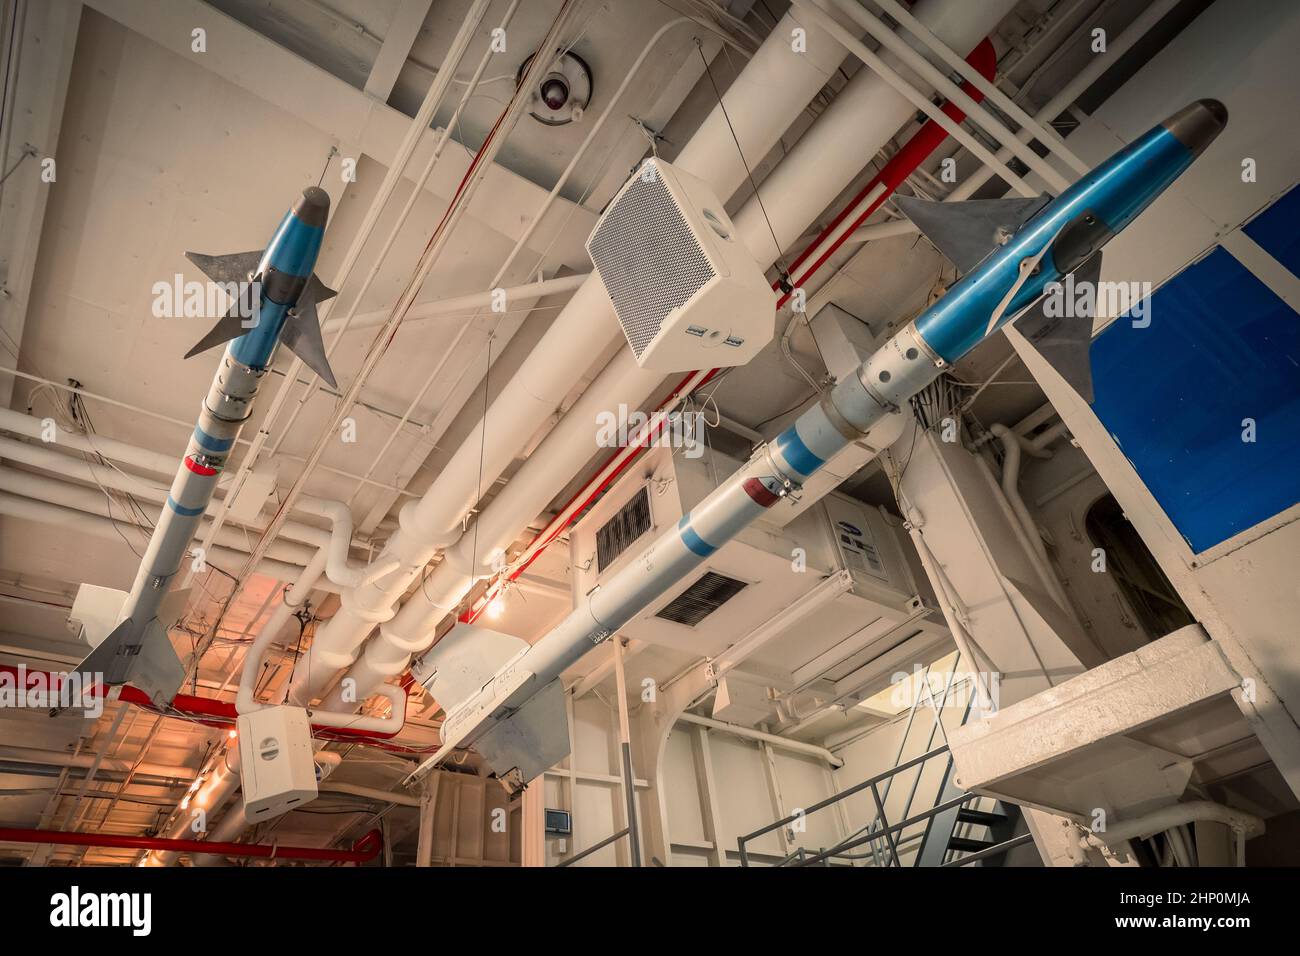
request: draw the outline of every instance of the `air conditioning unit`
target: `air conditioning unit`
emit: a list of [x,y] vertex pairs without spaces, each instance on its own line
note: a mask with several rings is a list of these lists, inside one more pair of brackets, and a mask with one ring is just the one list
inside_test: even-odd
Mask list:
[[[895,519],[872,506],[833,492],[806,504],[798,515],[755,521],[619,632],[628,638],[719,660],[743,650],[745,675],[760,674],[767,685],[788,694],[814,686],[823,698],[861,699],[888,683],[890,676],[946,645],[949,637],[911,543]],[[659,533],[675,524],[741,464],[710,449],[697,459],[674,454],[671,447],[653,447],[574,528],[570,540],[575,598],[580,599],[640,556]],[[722,695],[728,719],[757,724],[760,702],[735,685]]]
[[739,240],[720,200],[705,182],[655,158],[646,161],[610,203],[588,239],[587,249],[608,293],[629,344],[641,367],[666,372],[743,365],[755,356],[774,337],[775,297],[757,262]]

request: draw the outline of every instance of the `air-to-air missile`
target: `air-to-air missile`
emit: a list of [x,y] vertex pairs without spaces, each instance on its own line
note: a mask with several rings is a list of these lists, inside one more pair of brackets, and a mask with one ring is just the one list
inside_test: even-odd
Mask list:
[[186,355],[186,359],[219,344],[228,343],[133,584],[122,605],[116,626],[79,666],[79,672],[100,675],[109,686],[130,683],[149,694],[156,705],[168,704],[184,680],[184,669],[167,636],[176,602],[172,587],[242,427],[249,418],[260,384],[281,341],[332,386],[335,382],[325,357],[316,305],[336,294],[313,273],[331,205],[326,191],[310,186],[286,213],[265,250],[213,256],[187,252],[187,257],[211,280],[221,284],[234,300],[224,318]]
[[461,624],[419,660],[413,671],[447,712],[441,728],[442,747],[411,775],[425,773],[455,749],[473,746],[502,778],[516,786],[527,782],[569,752],[560,674],[656,600],[784,496],[796,490],[829,459],[888,415],[899,413],[908,401],[999,328],[1012,321],[1087,399],[1091,395],[1086,359],[1093,322],[1048,317],[1039,304],[1047,286],[1075,273],[1075,283],[1097,278],[1100,249],[1175,181],[1226,126],[1227,111],[1219,101],[1201,100],[1184,108],[1090,172],[1056,198],[973,201],[968,203],[901,202],[915,223],[964,273],[943,297],[886,342],[863,363],[679,521],[651,543],[640,558],[602,584],[550,632],[533,644]]

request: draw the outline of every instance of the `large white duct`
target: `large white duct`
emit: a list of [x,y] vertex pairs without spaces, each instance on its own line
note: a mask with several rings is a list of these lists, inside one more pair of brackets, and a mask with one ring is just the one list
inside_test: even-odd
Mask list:
[[[773,262],[797,240],[809,223],[803,209],[824,210],[863,168],[869,159],[916,113],[911,103],[877,75],[863,67],[762,183],[763,206],[750,202],[732,219],[740,232],[765,238],[759,262]],[[974,2],[920,0],[912,9],[914,17],[964,58],[1012,9],[1018,0],[981,0]],[[880,58],[928,96],[933,90],[888,52]],[[778,201],[790,192],[802,197],[799,205]],[[780,248],[773,248],[771,232],[775,232]],[[770,233],[763,214],[772,223]]]
[[[345,591],[338,614],[316,635],[308,665],[296,674],[292,692],[298,701],[319,695],[341,669],[349,665],[374,625],[389,621],[395,612],[393,605],[418,577],[434,553],[459,541],[465,517],[477,502],[482,488],[490,486],[571,389],[573,381],[588,370],[593,355],[602,353],[621,335],[604,286],[595,275],[580,287],[488,410],[484,419],[465,439],[421,500],[402,508],[399,527],[379,558],[397,557],[401,568],[377,581]],[[728,115],[716,108],[679,158],[677,164],[724,192],[742,182],[744,173],[727,120],[731,120],[746,157],[766,155],[790,123],[833,74],[845,55],[842,47],[825,33],[787,14],[771,34],[724,98]],[[607,408],[611,399],[640,404],[663,378],[641,374],[637,377],[644,390],[639,399],[623,386],[592,397]],[[413,651],[429,641],[427,632],[402,635],[389,627],[384,639]],[[805,54],[792,50],[791,37],[794,29],[804,29],[812,40]],[[581,423],[594,433],[593,421]],[[565,454],[571,472],[574,460]]]
[[[364,699],[386,680],[406,670],[412,656],[426,648],[439,621],[489,569],[492,554],[509,545],[571,475],[575,462],[587,460],[595,450],[595,414],[622,404],[636,408],[651,395],[662,379],[637,368],[629,351],[622,350],[478,518],[478,532],[446,552],[445,560],[413,594],[396,618],[380,625],[380,636],[369,642],[328,704],[333,708]],[[912,108],[905,98],[874,74],[864,69],[853,79],[762,186],[763,208],[752,198],[735,218],[739,237],[763,264],[777,259],[764,213],[775,223],[786,223],[783,245],[794,239],[858,174],[865,163],[911,116]],[[1017,0],[974,4],[951,0],[921,0],[913,11],[930,30],[964,53],[976,45],[1012,8]],[[791,56],[791,30],[801,24],[789,16],[778,25],[724,99],[733,126],[754,130],[736,115],[744,111],[739,93],[762,97],[766,107],[779,87],[783,106],[794,110],[793,96],[779,84],[750,69],[776,69]],[[738,186],[744,175],[740,162],[724,118],[717,109],[709,123],[721,123],[721,133],[708,123],[690,142],[676,162],[709,164],[712,170],[688,169],[716,184]],[[809,28],[806,57],[818,52],[829,62],[829,48],[843,49],[825,33]],[[725,157],[709,157],[696,142],[711,142]],[[312,692],[319,692],[330,676],[313,677]],[[613,319],[601,288],[601,315]],[[746,158],[763,155],[746,145]],[[802,148],[812,137],[816,150]],[[854,105],[837,109],[842,100]],[[811,87],[812,75],[802,77]]]

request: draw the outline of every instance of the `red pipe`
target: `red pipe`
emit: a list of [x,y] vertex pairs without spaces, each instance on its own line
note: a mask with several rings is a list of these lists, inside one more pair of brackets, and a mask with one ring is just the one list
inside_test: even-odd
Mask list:
[[[819,269],[843,244],[847,239],[947,137],[948,133],[935,120],[929,120],[853,198],[818,236],[792,263],[788,275],[772,284],[773,290],[778,290],[844,220],[867,194],[880,183],[886,187],[879,198],[854,219],[849,228],[792,283],[795,288]],[[637,457],[641,448],[647,447],[653,435],[648,432],[637,453],[627,456],[609,476],[593,488],[591,484],[584,486],[560,509],[563,514],[582,494],[587,496],[565,527],[570,526]],[[990,81],[994,79],[997,64],[996,51],[990,39],[986,38],[967,55],[966,61]],[[461,622],[472,623],[500,592],[502,579],[497,579],[473,605],[458,617]],[[504,580],[515,581],[539,555],[565,528],[557,528],[526,562],[509,573]],[[946,103],[942,111],[955,122],[961,123],[966,115],[951,103]],[[984,93],[966,81],[960,88],[977,103],[983,101]],[[598,475],[625,451],[620,449],[604,461],[597,470]],[[663,410],[688,379],[689,375],[670,394],[670,399],[659,405],[655,412]],[[544,529],[525,547],[525,552],[534,548],[548,530]],[[779,310],[793,293],[783,293],[775,306]],[[713,369],[700,385],[711,379],[721,369]]]
[[232,857],[353,863],[363,863],[376,859],[382,848],[382,835],[378,829],[372,829],[345,851],[307,847],[221,842],[34,829],[0,828],[0,842],[43,844],[201,853]]
[[[785,281],[796,288],[816,271],[841,247],[851,233],[879,208],[888,197],[949,135],[935,120],[929,120],[852,199],[837,216],[792,263],[787,275],[773,285],[774,290],[782,288]],[[795,273],[804,262],[874,188],[883,184],[885,191],[859,215],[832,245],[795,279]],[[989,81],[993,81],[996,71],[996,52],[990,39],[986,37],[966,58],[967,62]],[[943,112],[957,124],[965,120],[965,114],[950,102],[943,106]],[[983,100],[984,94],[968,81],[960,87],[976,104]],[[791,296],[793,292],[785,292],[777,303],[778,310]]]

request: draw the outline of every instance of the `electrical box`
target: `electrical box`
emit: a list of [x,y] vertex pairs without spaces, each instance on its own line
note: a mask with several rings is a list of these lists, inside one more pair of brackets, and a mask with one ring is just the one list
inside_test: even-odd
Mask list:
[[318,794],[316,769],[311,741],[310,722],[305,708],[277,705],[241,715],[237,722],[241,764],[242,790],[245,816],[250,824],[274,817],[315,799]]
[[79,638],[91,648],[98,647],[119,623],[119,614],[129,594],[125,591],[83,583],[79,587],[68,617],[69,629],[78,633]]
[[740,241],[722,203],[705,182],[653,157],[645,162],[607,207],[586,244],[639,365],[650,370],[673,372],[746,364],[774,337],[775,297],[757,262]]

